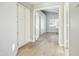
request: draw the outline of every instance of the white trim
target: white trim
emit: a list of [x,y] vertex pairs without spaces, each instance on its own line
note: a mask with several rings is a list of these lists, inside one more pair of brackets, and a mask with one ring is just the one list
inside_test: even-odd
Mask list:
[[64,8],[64,45],[65,51],[65,55],[69,55],[69,22],[70,24],[69,19],[69,3],[65,3]]
[[63,12],[61,8],[63,7],[61,5],[59,8],[59,35],[60,33],[59,38],[59,42],[58,40],[59,46],[64,46],[64,44],[62,44],[62,38],[63,40],[62,35],[62,31],[61,33],[62,30],[61,29],[62,25],[61,27],[62,22],[62,18],[61,20],[62,15],[61,12]]

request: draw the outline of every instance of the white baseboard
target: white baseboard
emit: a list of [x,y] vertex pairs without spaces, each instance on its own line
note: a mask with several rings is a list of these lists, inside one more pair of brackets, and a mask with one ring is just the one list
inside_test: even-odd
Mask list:
[[30,40],[25,42],[24,42],[17,47],[19,48],[32,41]]

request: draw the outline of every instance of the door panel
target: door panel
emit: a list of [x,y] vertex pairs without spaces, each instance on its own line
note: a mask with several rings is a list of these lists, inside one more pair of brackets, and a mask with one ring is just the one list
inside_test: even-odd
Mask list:
[[20,47],[29,42],[30,40],[30,9],[26,7],[22,6],[24,5],[18,4],[18,43],[19,47]]
[[30,40],[30,10],[31,9],[27,8],[25,10],[25,43],[28,43]]
[[24,41],[24,7],[22,5],[18,5],[18,41],[19,47]]

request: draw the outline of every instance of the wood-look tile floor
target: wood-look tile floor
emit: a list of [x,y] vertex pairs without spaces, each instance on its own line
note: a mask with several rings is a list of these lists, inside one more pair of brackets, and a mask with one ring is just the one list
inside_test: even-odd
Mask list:
[[58,34],[56,33],[46,33],[42,35],[41,35],[37,41],[35,42],[31,42],[25,45],[18,50],[18,54],[16,55],[21,56],[63,56],[64,55],[64,51],[63,47],[59,47],[57,41],[58,43]]

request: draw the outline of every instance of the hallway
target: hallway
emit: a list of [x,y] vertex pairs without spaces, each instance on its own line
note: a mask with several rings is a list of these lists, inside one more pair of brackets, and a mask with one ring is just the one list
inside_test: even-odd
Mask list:
[[16,55],[21,56],[60,56],[64,55],[64,51],[62,47],[59,47],[57,42],[58,40],[58,33],[44,33],[44,34],[40,36],[40,37],[37,41],[33,43],[31,42],[25,45],[18,50],[18,54]]

